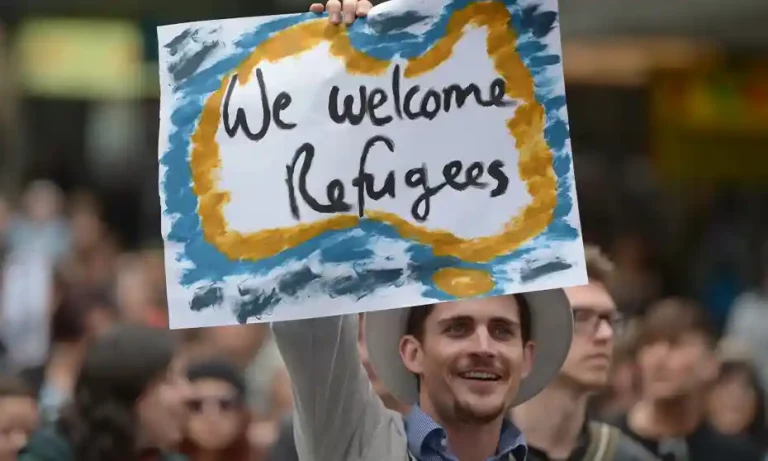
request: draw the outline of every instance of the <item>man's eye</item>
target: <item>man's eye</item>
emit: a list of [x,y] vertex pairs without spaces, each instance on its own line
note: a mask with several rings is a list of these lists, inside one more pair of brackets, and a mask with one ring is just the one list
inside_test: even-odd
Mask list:
[[464,334],[468,330],[468,326],[466,324],[460,323],[456,323],[451,325],[446,328],[446,333],[450,334],[451,335],[460,335]]
[[592,317],[592,313],[588,311],[582,310],[577,310],[579,311],[574,311],[574,321],[577,322],[581,323],[590,321]]
[[498,326],[493,328],[493,335],[497,338],[507,339],[515,336],[515,331],[511,327],[505,326]]

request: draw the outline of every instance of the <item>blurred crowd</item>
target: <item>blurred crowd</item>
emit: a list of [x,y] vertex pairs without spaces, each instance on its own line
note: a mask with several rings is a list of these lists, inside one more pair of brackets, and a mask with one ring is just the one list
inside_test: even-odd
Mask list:
[[[98,198],[85,192],[65,196],[53,182],[37,181],[30,184],[19,199],[0,198],[0,461],[12,461],[23,447],[36,443],[50,447],[50,460],[92,461],[117,459],[146,439],[147,447],[169,447],[195,461],[234,460],[294,460],[291,383],[268,326],[260,324],[190,330],[168,330],[163,253],[160,247],[127,252],[104,222]],[[679,411],[703,420],[718,433],[742,436],[764,451],[768,450],[764,383],[768,380],[768,307],[768,251],[761,252],[762,283],[740,294],[724,314],[705,309],[690,299],[665,297],[656,274],[648,271],[640,244],[627,240],[610,248],[614,266],[606,283],[625,316],[625,328],[617,334],[610,381],[601,394],[592,399],[590,411],[629,432],[643,432],[642,401],[687,393],[699,395],[695,407]],[[407,411],[381,388],[367,365],[373,384],[389,409]],[[70,440],[75,454],[56,454],[56,437],[62,433]],[[98,440],[102,427],[109,427],[114,440]],[[146,460],[165,459],[157,452],[147,449]],[[360,336],[360,354],[366,366],[365,337]],[[47,427],[60,428],[46,434]]]

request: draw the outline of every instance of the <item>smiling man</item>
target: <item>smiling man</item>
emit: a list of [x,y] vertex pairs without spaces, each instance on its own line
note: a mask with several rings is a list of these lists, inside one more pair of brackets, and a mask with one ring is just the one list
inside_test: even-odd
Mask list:
[[596,247],[587,246],[585,250],[589,285],[571,287],[564,290],[571,304],[574,317],[574,337],[566,360],[557,377],[537,396],[513,411],[514,420],[525,433],[529,444],[529,461],[567,460],[572,461],[652,461],[656,459],[651,453],[616,428],[603,423],[591,422],[587,420],[587,402],[589,397],[605,387],[608,383],[615,335],[620,333],[623,321],[614,301],[605,285],[612,271],[612,265]]
[[275,337],[293,382],[295,409],[294,421],[296,445],[300,458],[316,461],[434,461],[524,461],[528,451],[521,433],[505,416],[510,408],[536,395],[556,375],[568,352],[572,335],[572,313],[562,289],[373,312],[366,314],[366,338],[371,366],[385,388],[396,398],[410,408],[405,416],[386,408],[373,389],[361,360],[358,347],[358,316],[352,315],[272,324]]

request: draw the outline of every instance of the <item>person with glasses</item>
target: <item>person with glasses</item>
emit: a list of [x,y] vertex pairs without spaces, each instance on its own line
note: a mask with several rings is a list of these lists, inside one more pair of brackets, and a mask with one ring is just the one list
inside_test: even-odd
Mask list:
[[246,401],[246,386],[244,377],[238,368],[226,359],[218,358],[210,358],[205,360],[191,363],[188,367],[187,374],[191,384],[191,395],[187,402],[189,413],[186,435],[181,451],[191,461],[249,461],[256,458],[251,449],[247,435],[250,422],[250,414]]
[[587,404],[589,397],[604,388],[608,383],[615,337],[620,334],[623,326],[623,319],[606,287],[612,268],[610,261],[596,247],[586,246],[585,251],[589,281],[588,285],[566,288],[565,292],[570,302],[574,319],[574,336],[567,358],[557,377],[537,396],[513,410],[513,420],[527,436],[529,450],[528,461],[568,460],[573,461],[643,461],[656,459],[650,452],[615,428],[606,424],[590,421],[587,415]]

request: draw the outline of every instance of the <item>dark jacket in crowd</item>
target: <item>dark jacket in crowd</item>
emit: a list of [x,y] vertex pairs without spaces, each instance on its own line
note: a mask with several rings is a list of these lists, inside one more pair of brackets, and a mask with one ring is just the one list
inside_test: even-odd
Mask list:
[[652,440],[646,439],[635,433],[628,427],[626,415],[620,415],[615,421],[617,426],[659,457],[663,461],[762,461],[764,458],[761,450],[745,437],[726,435],[721,433],[706,423],[702,424],[694,431],[686,437],[661,440]]
[[[586,424],[580,435],[577,445],[572,453],[565,461],[659,461],[656,457],[641,445],[615,427],[604,423],[593,421]],[[552,461],[544,451],[529,445],[527,461]]]
[[[77,461],[74,457],[69,441],[64,437],[54,428],[45,428],[38,431],[34,434],[25,448],[18,456],[17,461]],[[162,454],[155,452],[149,452],[139,457],[140,461],[187,461],[182,455],[169,454]]]

